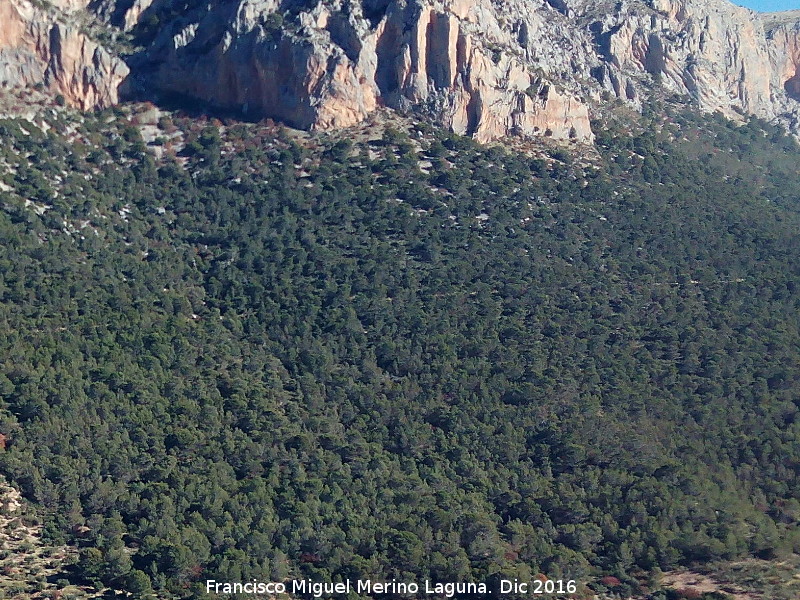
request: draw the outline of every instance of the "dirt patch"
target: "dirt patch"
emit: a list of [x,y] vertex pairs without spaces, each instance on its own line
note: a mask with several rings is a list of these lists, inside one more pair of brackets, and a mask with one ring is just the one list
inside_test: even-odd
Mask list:
[[72,547],[46,545],[41,538],[41,526],[27,507],[19,492],[4,481],[0,479],[0,597],[27,600],[51,598],[68,595],[75,598],[88,597],[93,595],[83,588],[67,585],[63,569],[74,560],[76,550]]
[[735,600],[764,600],[763,596],[749,593],[733,585],[721,583],[706,575],[692,571],[682,571],[663,574],[662,584],[664,588],[679,590],[693,590],[700,593],[722,592],[729,595]]

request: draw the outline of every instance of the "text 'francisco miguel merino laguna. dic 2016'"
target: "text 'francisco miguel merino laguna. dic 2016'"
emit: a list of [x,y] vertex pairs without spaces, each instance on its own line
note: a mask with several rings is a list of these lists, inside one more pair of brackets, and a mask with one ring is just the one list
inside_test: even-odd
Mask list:
[[[242,594],[275,596],[279,594],[289,594],[317,598],[326,598],[353,593],[371,596],[387,595],[413,597],[424,595],[451,598],[457,595],[473,595],[480,596],[489,594],[489,589],[486,583],[469,582],[432,582],[426,579],[423,583],[411,582],[361,580],[332,583],[319,582],[303,579],[283,582],[262,582],[255,580],[248,582],[221,582],[214,580],[206,580],[206,593],[211,594]],[[577,583],[572,580],[539,580],[529,583],[502,579],[493,591],[502,594],[574,594],[577,590]]]
[[394,596],[414,596],[426,594],[451,598],[457,594],[473,594],[477,595],[488,594],[488,589],[485,583],[441,583],[426,580],[422,583],[393,581],[373,581],[369,579],[353,581],[348,580],[335,583],[326,583],[304,579],[281,582],[252,581],[231,583],[207,579],[206,584],[206,594],[251,594],[260,595],[295,594],[317,598],[325,598],[333,596],[346,595],[352,593],[371,595],[390,594]]
[[393,581],[373,581],[369,579],[354,581],[343,581],[336,583],[326,583],[304,579],[282,582],[251,581],[231,583],[208,579],[206,583],[206,594],[261,594],[265,595],[286,594],[297,594],[317,598],[344,595],[354,592],[358,594],[374,595],[389,594],[396,596],[415,596],[421,594],[427,594],[451,598],[457,594],[471,594],[480,595],[489,593],[485,583],[440,583],[426,580],[422,583]]
[[293,580],[285,582],[262,582],[255,580],[248,582],[221,582],[213,580],[206,580],[206,590],[207,594],[246,594],[263,595],[294,594],[319,598],[349,594],[353,592],[372,596],[385,594],[405,596],[430,595],[451,598],[457,595],[483,595],[488,593],[487,585],[483,583],[432,582],[427,580],[421,583],[393,581],[389,582],[380,582],[369,580],[348,581],[333,583],[316,582],[309,580]]

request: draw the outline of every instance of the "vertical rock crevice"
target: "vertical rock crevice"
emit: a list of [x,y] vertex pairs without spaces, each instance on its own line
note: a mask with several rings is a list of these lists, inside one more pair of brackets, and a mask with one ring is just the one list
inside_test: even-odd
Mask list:
[[401,51],[402,47],[400,43],[402,35],[394,23],[384,21],[379,27],[379,31],[376,49],[377,68],[375,74],[375,82],[382,97],[391,98],[397,95],[400,87],[400,79],[398,65],[402,56]]
[[457,46],[459,39],[459,26],[458,21],[454,16],[433,12],[432,11],[427,29],[426,44],[427,53],[426,60],[428,78],[436,88],[443,89],[452,87],[455,79],[457,64]]

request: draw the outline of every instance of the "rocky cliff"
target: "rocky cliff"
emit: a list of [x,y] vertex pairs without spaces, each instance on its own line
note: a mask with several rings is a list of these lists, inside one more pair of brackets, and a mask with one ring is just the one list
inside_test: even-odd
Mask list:
[[1,0],[0,5],[0,88],[21,87],[43,84],[56,94],[61,94],[68,103],[85,110],[110,106],[118,102],[120,86],[130,71],[125,63],[86,35],[76,21],[70,18],[70,13],[86,8],[86,0],[59,0],[50,4],[25,0]]
[[500,26],[498,11],[488,2],[461,0],[443,3],[389,2],[320,2],[295,14],[271,0],[244,0],[233,10],[222,2],[210,12],[203,11],[178,31],[158,31],[141,65],[153,89],[201,98],[219,107],[277,118],[299,127],[324,129],[347,126],[364,120],[378,105],[422,111],[459,133],[473,135],[480,140],[491,140],[510,133],[591,139],[588,105],[537,74],[518,47],[517,34]]
[[798,33],[796,15],[761,15],[723,0],[652,0],[645,7],[632,10],[623,3],[619,10],[596,22],[593,27],[602,57],[608,67],[600,81],[619,95],[636,95],[636,82],[646,75],[661,87],[675,93],[690,96],[703,110],[720,111],[729,116],[738,113],[754,114],[762,118],[792,120],[796,102],[787,91],[793,88],[792,77],[796,76]]
[[10,86],[43,80],[81,108],[113,103],[127,68],[68,23],[70,15],[88,14],[121,31],[129,31],[142,50],[126,59],[132,71],[127,87],[156,101],[172,95],[201,101],[216,108],[255,116],[268,116],[308,130],[338,128],[364,121],[379,105],[424,114],[455,131],[486,141],[513,134],[592,140],[589,117],[615,98],[638,107],[655,91],[689,97],[703,110],[756,115],[781,122],[798,133],[800,94],[800,13],[761,15],[721,0],[242,0],[57,0],[52,12],[33,7],[27,0],[5,0],[0,7],[0,73]]
[[[241,0],[235,3],[206,4],[188,17],[178,31],[161,29],[153,38],[143,64],[152,89],[198,97],[219,107],[272,116],[304,128],[340,127],[360,121],[379,105],[424,112],[453,130],[485,141],[512,134],[591,140],[589,114],[611,96],[638,106],[654,88],[689,97],[703,110],[753,114],[794,126],[800,91],[797,19],[791,15],[763,17],[723,0],[626,0],[611,2],[600,0],[335,0],[315,1]],[[141,18],[160,16],[158,0],[141,13]]]

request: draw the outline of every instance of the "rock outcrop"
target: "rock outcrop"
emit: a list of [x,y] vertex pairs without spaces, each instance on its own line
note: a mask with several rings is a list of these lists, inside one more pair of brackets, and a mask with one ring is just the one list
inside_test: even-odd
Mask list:
[[68,23],[57,9],[73,11],[85,8],[87,3],[80,0],[59,0],[50,7],[32,3],[27,0],[3,0],[0,4],[0,87],[22,87],[43,84],[55,94],[61,94],[69,104],[84,110],[103,108],[116,104],[119,99],[119,87],[130,72],[125,63],[83,33],[78,25]]
[[158,90],[202,99],[220,108],[273,117],[302,128],[328,129],[352,125],[365,119],[378,105],[425,112],[456,132],[487,141],[513,133],[521,135],[546,135],[590,141],[589,107],[576,96],[542,80],[520,53],[503,51],[515,41],[515,34],[500,27],[492,3],[461,0],[439,3],[393,1],[383,3],[341,2],[317,3],[313,8],[300,11],[291,23],[279,9],[287,7],[271,0],[242,0],[234,12],[222,3],[210,13],[200,14],[177,33],[164,31],[154,39],[142,71],[149,72],[149,85]]
[[614,11],[601,18],[596,15],[597,6],[582,1],[581,13],[595,20],[590,26],[604,63],[596,72],[602,85],[619,97],[636,102],[651,86],[691,98],[701,109],[711,112],[718,111],[728,116],[748,114],[781,123],[797,135],[800,131],[800,11],[762,14],[732,4],[726,0],[650,0],[646,3],[622,0]]
[[754,115],[782,123],[800,135],[800,12],[762,15],[720,0],[375,0],[187,0],[178,12],[170,0],[52,0],[50,11],[35,7],[27,0],[7,0],[0,5],[0,80],[12,86],[44,81],[78,107],[91,107],[112,104],[128,68],[68,23],[70,15],[92,15],[109,26],[132,33],[144,50],[127,60],[132,70],[129,88],[150,99],[191,98],[221,110],[274,118],[305,129],[341,128],[363,121],[379,106],[425,114],[454,131],[487,141],[514,134],[591,141],[590,113],[601,112],[609,100],[619,99],[639,108],[655,90],[691,98],[702,110]]
[[[363,120],[377,105],[424,112],[453,130],[486,141],[512,134],[590,140],[589,110],[602,106],[605,93],[639,106],[653,87],[692,98],[702,110],[752,114],[790,123],[800,92],[800,73],[797,69],[798,28],[795,21],[770,25],[755,13],[724,0],[591,0],[369,0],[319,0],[307,2],[268,0],[241,0],[232,4],[214,3],[187,17],[181,30],[165,29],[151,43],[144,66],[149,88],[201,99],[221,108],[271,116],[304,128],[337,128]],[[159,15],[156,1],[140,17]]]
[[756,13],[723,0],[653,0],[639,12],[623,3],[618,11],[599,22],[595,28],[602,43],[602,56],[617,73],[607,82],[618,96],[624,96],[623,85],[629,92],[631,79],[646,74],[668,91],[692,97],[702,109],[731,115],[736,112],[752,114],[766,118],[775,118],[779,112],[770,57],[770,50],[763,23]]
[[129,31],[135,27],[139,22],[144,12],[153,5],[154,0],[58,0],[64,2],[87,6],[91,12],[98,17],[104,22],[125,31]]

